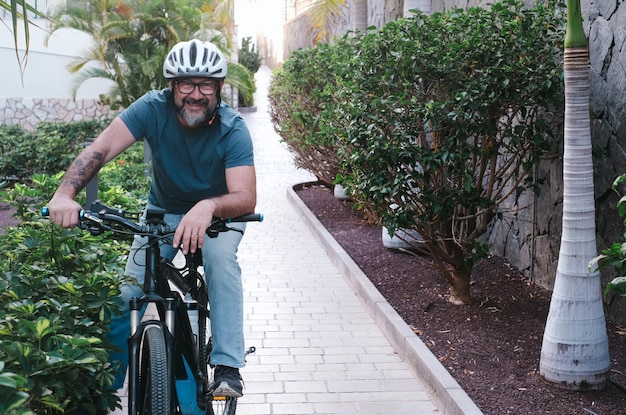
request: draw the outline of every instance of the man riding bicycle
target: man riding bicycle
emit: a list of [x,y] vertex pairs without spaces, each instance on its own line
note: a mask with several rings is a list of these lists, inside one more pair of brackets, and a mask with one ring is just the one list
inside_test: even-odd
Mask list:
[[[126,109],[73,161],[48,206],[51,220],[64,227],[75,227],[78,223],[81,207],[74,199],[101,167],[139,140],[146,139],[152,153],[152,179],[147,208],[161,208],[166,210],[165,220],[170,225],[178,225],[171,245],[161,246],[161,256],[172,258],[180,247],[184,253],[201,249],[211,309],[211,328],[214,346],[209,361],[216,366],[214,387],[220,396],[242,397],[242,384],[238,369],[244,366],[243,301],[241,272],[235,255],[246,224],[240,223],[231,226],[242,231],[221,233],[217,238],[208,238],[205,233],[213,217],[233,217],[253,212],[256,204],[256,184],[252,140],[243,119],[231,108],[221,101],[221,91],[227,72],[227,60],[214,44],[194,39],[176,44],[168,54],[163,66],[163,73],[170,87],[160,91],[150,91]],[[136,236],[130,251],[125,273],[138,281],[138,285],[124,285],[121,289],[124,302],[123,315],[114,319],[108,339],[122,351],[111,355],[111,361],[120,360],[121,366],[113,388],[122,388],[128,361],[129,310],[128,301],[133,297],[141,296],[145,264],[143,253],[146,239]]]

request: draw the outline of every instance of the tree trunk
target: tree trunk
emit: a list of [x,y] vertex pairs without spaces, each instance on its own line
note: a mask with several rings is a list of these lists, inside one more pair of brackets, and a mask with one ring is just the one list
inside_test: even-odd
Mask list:
[[471,268],[464,267],[462,268],[454,268],[452,271],[452,281],[450,285],[450,294],[449,301],[454,304],[459,305],[465,305],[470,303],[471,296],[470,295],[470,284]]
[[548,382],[559,387],[576,390],[598,390],[604,387],[608,379],[610,362],[599,272],[590,272],[589,262],[597,256],[593,176],[589,108],[589,60],[588,47],[565,48],[564,63],[565,85],[565,127],[563,171],[564,180],[562,236],[555,283],[543,339],[540,362],[540,375]]

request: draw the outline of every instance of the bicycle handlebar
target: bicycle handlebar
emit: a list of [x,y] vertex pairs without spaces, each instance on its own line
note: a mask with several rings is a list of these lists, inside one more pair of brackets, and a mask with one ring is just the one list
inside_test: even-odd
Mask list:
[[[137,223],[139,221],[140,213],[134,212],[128,212],[121,209],[111,208],[97,201],[91,204],[90,210],[81,210],[79,213],[79,228],[89,230],[92,235],[98,235],[106,231],[115,231],[114,225],[118,225],[138,235],[147,236],[163,236],[174,233],[176,230],[177,226],[169,226],[163,220],[164,210],[160,209],[156,210],[148,210],[145,224]],[[230,230],[227,226],[230,223],[246,222],[255,221],[262,222],[264,218],[262,213],[252,213],[232,218],[213,218],[212,222],[206,232],[208,236],[215,237],[218,233]],[[41,210],[41,214],[45,217],[49,216],[49,211],[46,205]]]

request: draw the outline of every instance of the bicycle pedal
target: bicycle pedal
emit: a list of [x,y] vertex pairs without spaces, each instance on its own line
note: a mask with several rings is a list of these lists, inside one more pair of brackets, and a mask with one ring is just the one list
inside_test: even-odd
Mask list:
[[235,390],[229,386],[226,382],[222,382],[221,384],[215,385],[211,388],[210,393],[213,397],[213,400],[218,400],[233,398],[239,398],[244,395]]

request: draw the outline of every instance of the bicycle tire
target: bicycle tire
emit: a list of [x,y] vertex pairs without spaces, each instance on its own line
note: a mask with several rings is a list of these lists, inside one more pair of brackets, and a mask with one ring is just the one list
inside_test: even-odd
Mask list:
[[165,338],[164,334],[161,328],[156,326],[151,326],[146,329],[144,335],[141,352],[140,380],[139,381],[140,400],[139,415],[167,415],[171,414],[171,387],[172,379],[168,372],[167,358]]

